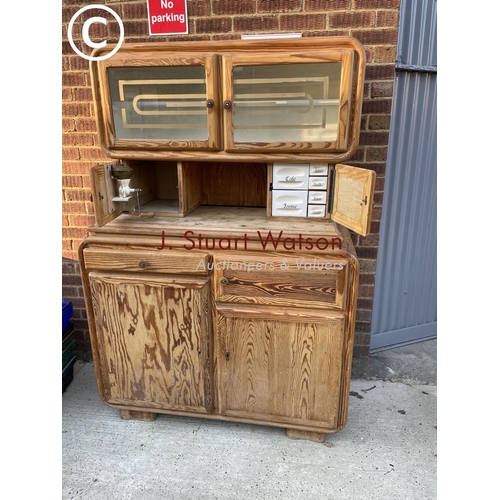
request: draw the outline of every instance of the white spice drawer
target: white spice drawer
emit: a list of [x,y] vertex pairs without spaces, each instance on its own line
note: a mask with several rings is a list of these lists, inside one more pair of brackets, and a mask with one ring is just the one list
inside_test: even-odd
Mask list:
[[324,164],[312,164],[310,165],[309,174],[311,176],[327,176],[328,172],[328,164],[326,163]]
[[309,191],[308,198],[308,203],[311,204],[326,204],[327,196],[327,192],[325,191]]
[[327,188],[327,177],[310,177],[308,186],[310,190],[326,190]]
[[326,209],[325,205],[308,205],[308,217],[325,217]]
[[307,199],[308,191],[273,190],[272,197],[272,216],[278,216],[307,217]]
[[309,176],[309,164],[275,164],[273,166],[273,189],[303,190],[308,188]]

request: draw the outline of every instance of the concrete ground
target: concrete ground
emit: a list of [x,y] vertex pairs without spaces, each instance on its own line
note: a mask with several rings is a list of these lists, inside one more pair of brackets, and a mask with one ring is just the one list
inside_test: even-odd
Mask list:
[[348,423],[345,429],[328,437],[325,443],[289,440],[284,429],[161,415],[153,422],[127,421],[120,419],[119,411],[105,406],[98,397],[92,363],[77,362],[74,379],[62,397],[63,499],[107,500],[118,499],[150,500],[229,499],[233,500],[276,499],[413,499],[437,499],[437,416],[436,341],[429,341],[373,355],[368,363],[355,360],[353,372],[363,373],[363,377],[352,380]]

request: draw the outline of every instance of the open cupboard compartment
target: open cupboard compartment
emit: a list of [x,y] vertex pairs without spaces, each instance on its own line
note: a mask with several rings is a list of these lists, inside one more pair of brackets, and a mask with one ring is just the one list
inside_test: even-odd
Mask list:
[[118,165],[117,161],[91,168],[93,198],[96,202],[96,224],[102,226],[122,213],[126,213],[139,217],[166,217],[177,216],[184,217],[200,206],[253,207],[262,208],[269,217],[332,219],[364,236],[369,233],[373,200],[375,175],[374,171],[343,165],[279,163],[267,164],[256,163],[238,164],[190,162],[148,161],[134,160],[125,163],[134,171],[129,183],[137,192],[126,201],[119,201],[118,190],[120,180],[115,178],[113,171]]

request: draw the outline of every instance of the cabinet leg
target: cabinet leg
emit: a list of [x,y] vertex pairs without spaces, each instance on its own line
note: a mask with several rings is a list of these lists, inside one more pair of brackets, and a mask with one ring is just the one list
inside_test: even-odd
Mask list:
[[157,415],[156,413],[128,410],[120,410],[121,414],[121,418],[127,420],[137,420],[146,421],[150,422],[155,420]]
[[309,440],[317,442],[324,442],[326,438],[326,434],[317,432],[307,431],[303,431],[292,429],[287,429],[287,437],[291,439],[298,439]]

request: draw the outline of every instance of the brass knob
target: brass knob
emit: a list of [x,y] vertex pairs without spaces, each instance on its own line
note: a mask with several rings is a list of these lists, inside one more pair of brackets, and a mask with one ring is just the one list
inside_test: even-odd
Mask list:
[[224,106],[226,109],[230,109],[232,105],[231,101],[227,100],[224,102]]
[[206,101],[206,105],[208,108],[212,108],[214,105],[214,101],[211,99],[210,99]]
[[144,261],[140,261],[139,263],[139,267],[141,268],[145,268],[146,267],[146,263]]
[[220,283],[224,285],[225,285],[229,282],[228,281],[227,279],[223,277],[223,278],[220,279]]

